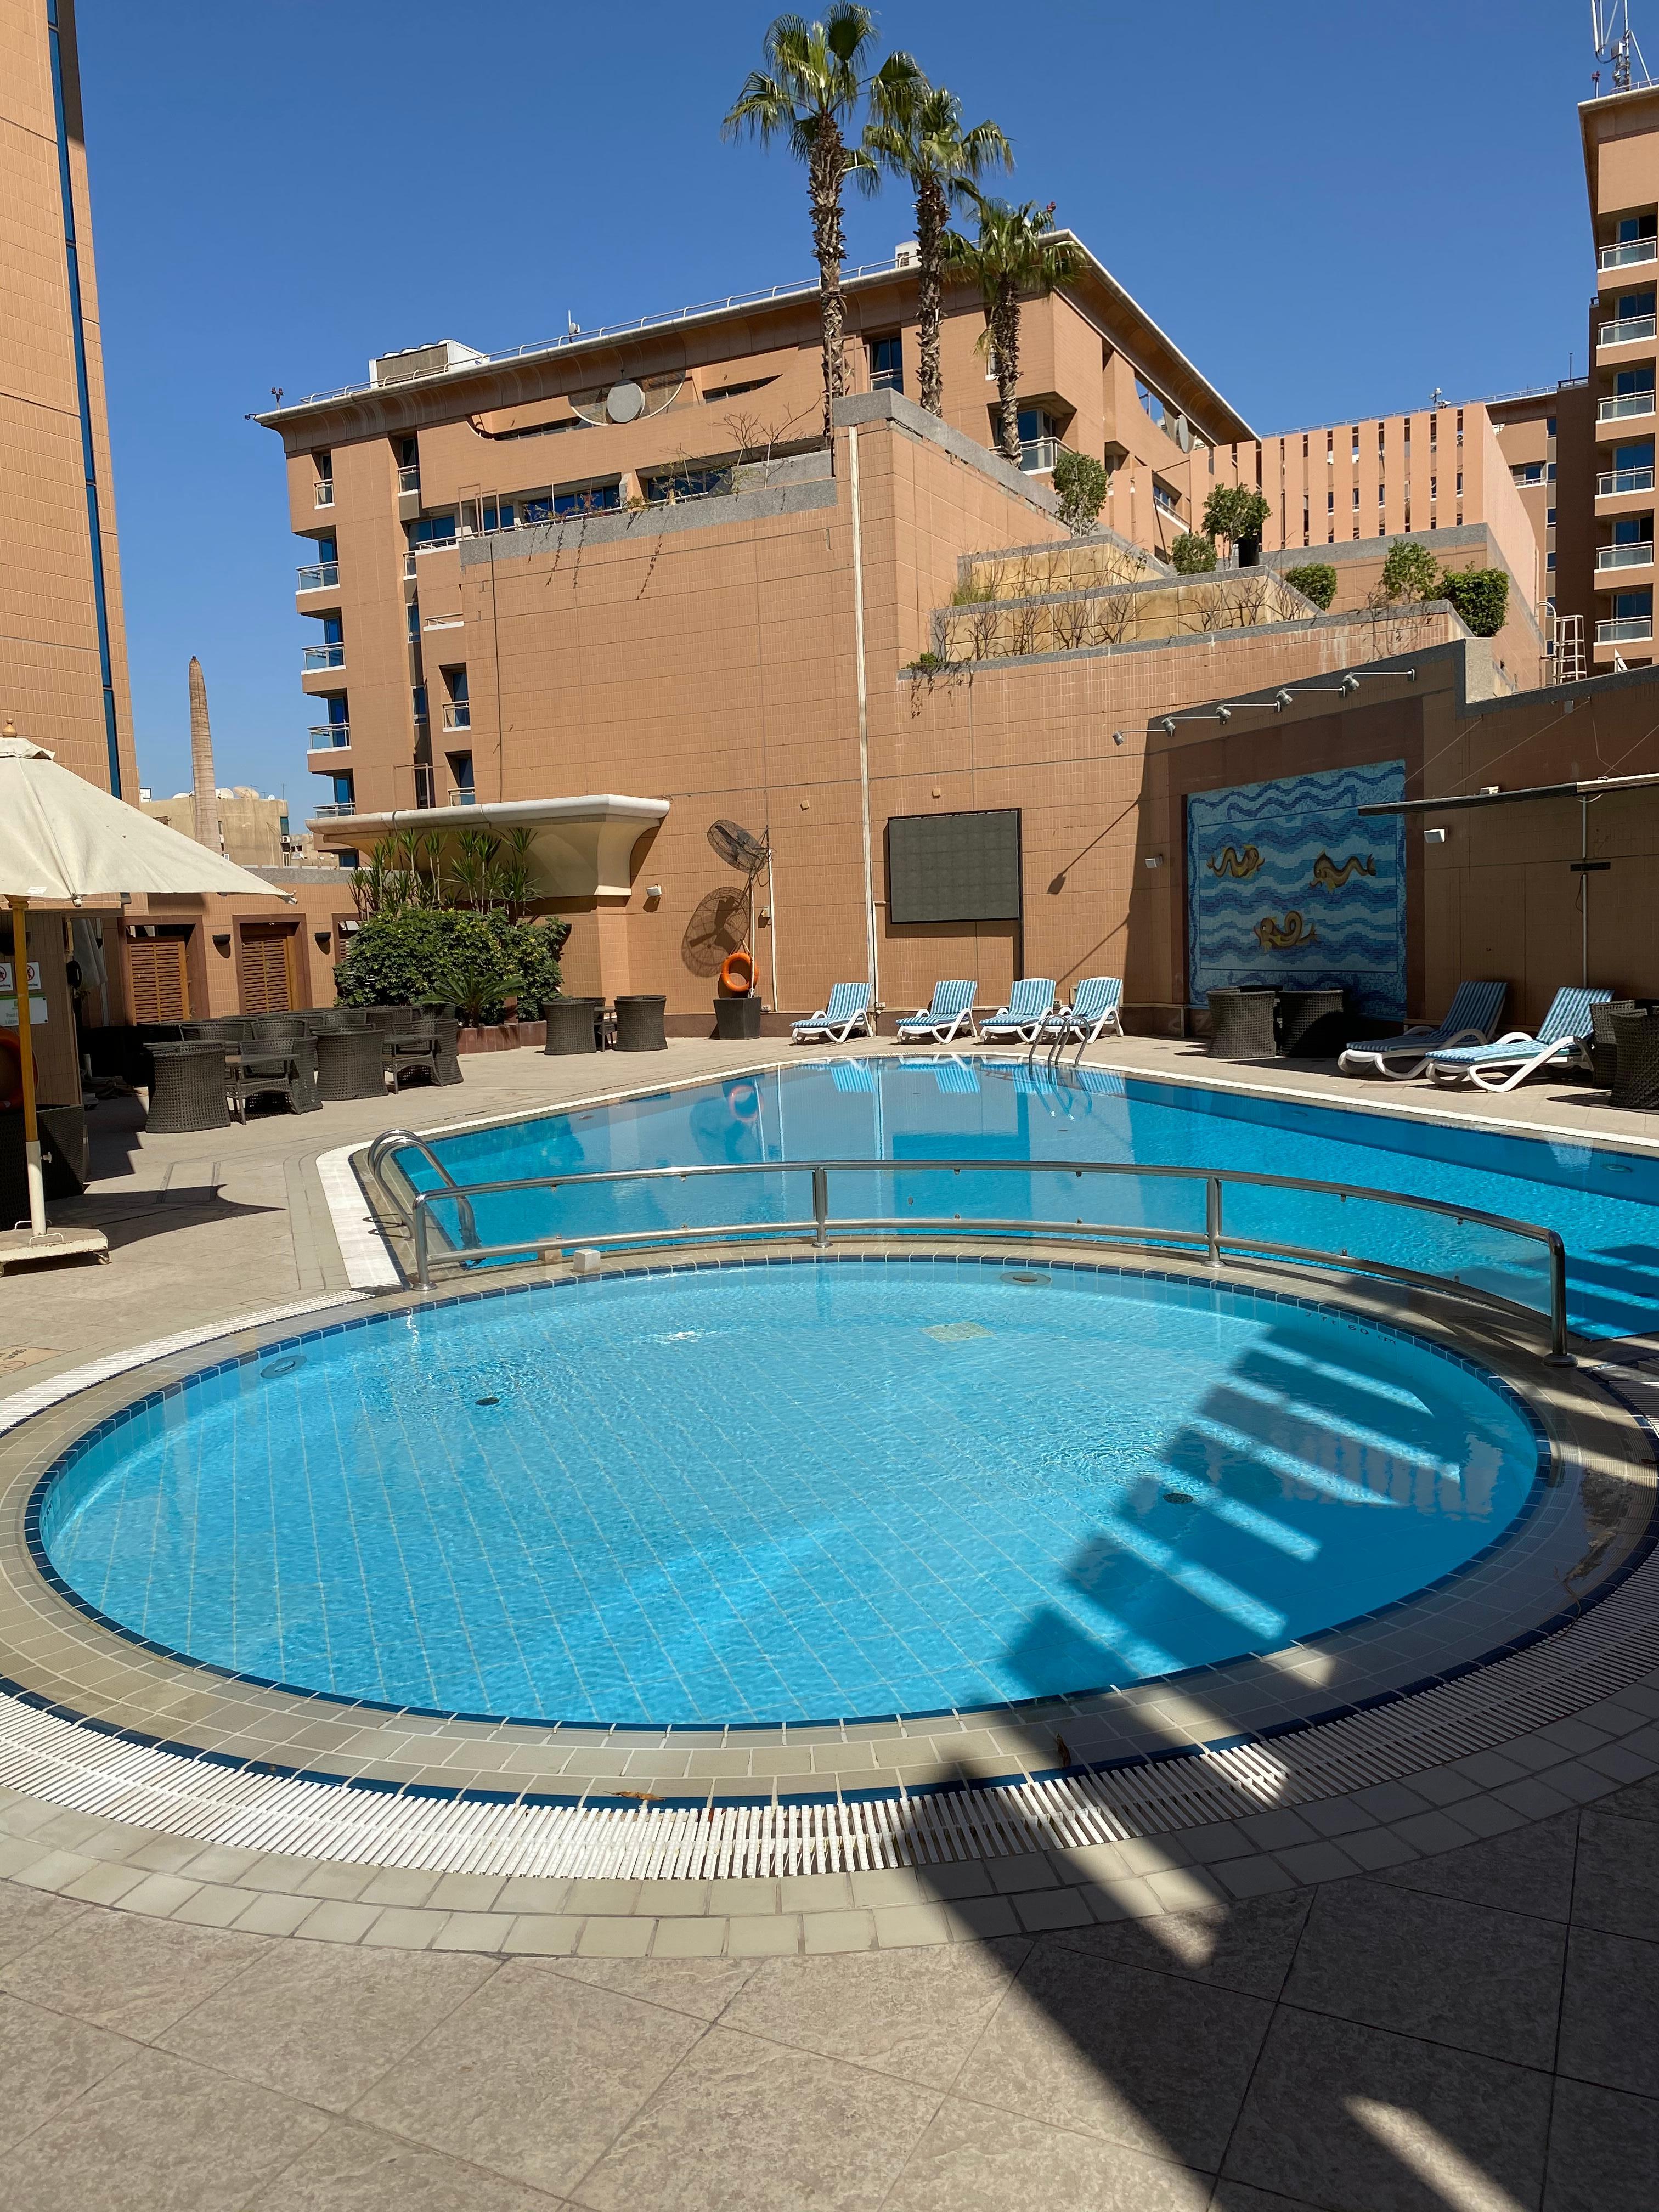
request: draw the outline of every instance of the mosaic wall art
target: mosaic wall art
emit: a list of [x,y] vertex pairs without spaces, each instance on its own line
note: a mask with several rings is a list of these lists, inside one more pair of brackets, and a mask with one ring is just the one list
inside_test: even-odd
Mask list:
[[1405,1014],[1405,837],[1403,816],[1361,817],[1358,806],[1404,796],[1405,763],[1398,760],[1192,794],[1187,799],[1189,995],[1200,1006],[1213,987],[1279,983],[1304,988],[1345,987],[1354,1011],[1393,1018]]

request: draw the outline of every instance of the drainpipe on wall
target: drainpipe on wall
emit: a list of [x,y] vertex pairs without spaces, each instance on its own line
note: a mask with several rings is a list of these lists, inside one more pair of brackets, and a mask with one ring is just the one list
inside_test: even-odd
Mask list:
[[860,772],[862,853],[868,969],[872,1012],[880,1005],[878,939],[874,897],[869,775],[868,732],[860,501],[857,428],[850,425],[848,431],[854,605],[855,668]]

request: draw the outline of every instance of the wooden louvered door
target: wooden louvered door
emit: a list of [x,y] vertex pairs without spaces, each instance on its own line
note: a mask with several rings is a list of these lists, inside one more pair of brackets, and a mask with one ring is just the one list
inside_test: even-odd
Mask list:
[[190,1017],[185,940],[180,937],[132,937],[126,945],[132,1019],[141,1024],[173,1023]]
[[293,996],[290,948],[295,932],[293,925],[243,924],[240,932],[240,1002],[243,1013],[256,1014],[288,1012],[292,1008]]

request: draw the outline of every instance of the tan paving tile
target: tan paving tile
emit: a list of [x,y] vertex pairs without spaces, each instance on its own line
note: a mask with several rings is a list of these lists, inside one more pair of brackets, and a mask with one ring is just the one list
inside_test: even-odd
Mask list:
[[261,1946],[249,1935],[193,1928],[181,1923],[94,1908],[0,1969],[0,1984],[15,1996],[140,2039],[153,2038],[245,1969],[259,1954]]

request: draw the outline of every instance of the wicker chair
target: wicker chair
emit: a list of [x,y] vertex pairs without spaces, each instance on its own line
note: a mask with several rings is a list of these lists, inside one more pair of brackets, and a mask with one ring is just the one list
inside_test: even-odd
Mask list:
[[1346,1042],[1345,990],[1338,988],[1282,991],[1277,994],[1279,1053],[1285,1057],[1334,1058]]
[[244,1048],[228,1071],[228,1086],[233,1110],[238,1109],[245,1123],[248,1101],[258,1097],[281,1096],[291,1112],[301,1113],[320,1109],[315,1040],[302,1036],[268,1040],[271,1048],[267,1055],[264,1048],[267,1040],[260,1039]]
[[222,1017],[185,1021],[179,1025],[185,1042],[210,1042],[239,1045],[254,1035],[253,1018],[244,1016]]
[[154,1063],[154,1080],[150,1087],[146,1127],[149,1133],[179,1133],[228,1127],[229,1121],[225,1043],[201,1039],[176,1043],[157,1042],[149,1047]]
[[416,1018],[416,1010],[410,1005],[398,1006],[375,1006],[358,1010],[360,1017],[378,1030],[402,1031],[410,1027]]
[[1632,1015],[1641,1010],[1635,1000],[1620,1000],[1609,1002],[1592,1004],[1590,1010],[1593,1030],[1590,1051],[1591,1068],[1590,1080],[1594,1088],[1612,1091],[1616,1079],[1617,1042],[1613,1024],[1615,1017]]
[[1210,1056],[1233,1059],[1272,1058],[1275,1053],[1275,994],[1270,990],[1218,986],[1207,993],[1212,1019]]
[[331,1008],[306,1010],[302,1017],[307,1033],[314,1036],[364,1026],[363,1009],[337,1005]]
[[434,1061],[434,1082],[442,1085],[459,1084],[465,1080],[458,1049],[458,1040],[460,1024],[458,1017],[441,1014],[434,1017],[437,1038],[437,1050]]
[[436,1018],[429,1014],[413,1013],[407,1024],[386,1039],[386,1059],[392,1073],[394,1088],[401,1085],[406,1076],[422,1073],[428,1083],[435,1085],[439,1081],[438,1063],[441,1050]]
[[320,1098],[330,1103],[385,1095],[385,1044],[380,1030],[367,1028],[325,1032],[317,1038],[318,1079]]
[[302,1036],[307,1033],[304,1014],[294,1012],[267,1013],[254,1017],[252,1023],[253,1042],[262,1042],[267,1040],[286,1041]]
[[1659,1017],[1644,1012],[1613,1015],[1617,1062],[1609,1103],[1615,1108],[1632,1111],[1650,1111],[1659,1107]]

